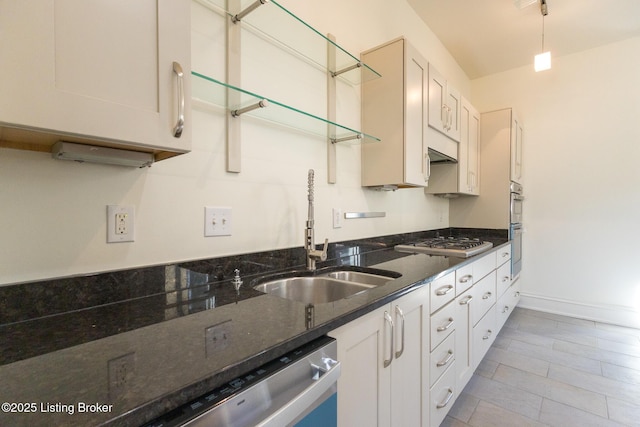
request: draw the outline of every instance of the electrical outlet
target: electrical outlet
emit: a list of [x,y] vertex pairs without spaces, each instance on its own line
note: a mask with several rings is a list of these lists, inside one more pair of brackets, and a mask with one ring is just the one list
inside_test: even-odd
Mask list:
[[133,380],[135,369],[135,351],[107,361],[108,363],[108,368],[109,388],[108,392],[110,401],[114,401],[127,392],[130,387]]
[[230,345],[231,333],[231,320],[229,320],[219,324],[211,326],[205,329],[205,347],[206,357],[209,357],[216,352],[226,349]]
[[332,210],[332,214],[333,228],[341,228],[342,226],[342,220],[343,216],[342,209],[338,208],[333,208]]
[[205,237],[216,236],[230,236],[232,233],[232,207],[205,207],[205,214],[204,235]]
[[135,238],[134,227],[135,213],[134,206],[107,205],[107,243],[129,242],[133,242]]

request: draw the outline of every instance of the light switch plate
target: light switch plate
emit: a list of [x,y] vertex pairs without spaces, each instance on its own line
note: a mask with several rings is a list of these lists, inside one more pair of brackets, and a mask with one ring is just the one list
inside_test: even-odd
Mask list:
[[134,206],[108,205],[107,208],[107,243],[132,242],[135,240],[135,211]]
[[204,235],[205,237],[216,236],[230,236],[232,233],[232,207],[205,207],[205,214]]
[[333,208],[332,211],[333,228],[341,228],[342,226],[342,222],[343,216],[342,209],[338,208]]

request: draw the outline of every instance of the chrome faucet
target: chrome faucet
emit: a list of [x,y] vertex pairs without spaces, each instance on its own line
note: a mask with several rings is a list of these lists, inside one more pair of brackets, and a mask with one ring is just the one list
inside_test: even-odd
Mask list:
[[307,269],[313,272],[316,268],[316,261],[323,261],[327,259],[328,239],[325,239],[324,246],[321,251],[315,249],[314,236],[314,207],[313,202],[314,194],[314,170],[310,169],[308,172],[308,219],[306,223],[305,236],[305,248],[307,255]]

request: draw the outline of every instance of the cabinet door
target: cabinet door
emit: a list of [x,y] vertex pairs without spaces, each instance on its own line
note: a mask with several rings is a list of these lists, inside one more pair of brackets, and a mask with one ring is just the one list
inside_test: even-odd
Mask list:
[[447,130],[447,135],[455,141],[459,141],[461,133],[461,110],[462,98],[460,92],[448,83],[447,84],[446,104],[449,110],[449,122]]
[[512,112],[511,145],[511,180],[522,184],[522,169],[523,129],[522,124],[517,116]]
[[447,86],[446,79],[429,63],[428,101],[428,122],[431,127],[445,134],[447,133],[447,129],[449,113],[447,109]]
[[467,167],[466,180],[468,187],[468,194],[473,195],[480,195],[480,190],[479,176],[480,166],[480,115],[478,111],[470,105],[467,105],[468,117],[468,123],[467,160]]
[[424,140],[427,123],[427,82],[428,74],[427,63],[410,44],[405,43],[405,79],[406,83],[405,94],[405,152],[404,156],[405,172],[405,183],[424,187],[428,181],[427,170],[427,148]]
[[385,322],[385,313],[390,315],[391,308],[387,305],[345,325],[328,334],[337,339],[338,353],[338,359],[342,365],[341,375],[338,381],[338,425],[342,427],[355,426],[389,426],[391,417],[390,408],[390,368],[384,366],[384,359],[389,360],[393,346],[390,340],[390,327]]
[[[426,399],[426,388],[423,389],[420,371],[424,358],[428,356],[425,340],[429,332],[428,323],[429,314],[428,309],[429,294],[427,288],[421,288],[393,302],[392,307],[394,315],[395,334],[394,359],[390,366],[391,372],[391,425],[395,427],[421,426],[423,417],[423,403]],[[426,363],[423,370],[426,371]]]
[[182,82],[186,114],[189,110],[190,34],[190,3],[149,0],[93,0],[37,0],[32,1],[0,0],[0,47],[5,65],[0,72],[0,122],[23,129],[43,131],[110,143],[126,142],[127,146],[168,149],[181,152],[189,151],[188,126],[179,139],[172,132],[178,121],[179,81],[173,67],[174,61],[181,65],[184,75]]

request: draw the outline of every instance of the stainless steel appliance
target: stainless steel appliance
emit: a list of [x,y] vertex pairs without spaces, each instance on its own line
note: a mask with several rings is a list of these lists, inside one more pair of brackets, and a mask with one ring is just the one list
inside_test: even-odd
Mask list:
[[522,185],[515,182],[511,182],[510,187],[510,223],[512,224],[516,223],[521,224],[522,222],[522,213],[524,197],[523,194],[523,189]]
[[439,255],[463,258],[467,258],[485,251],[492,247],[494,243],[463,237],[435,237],[411,244],[395,245],[395,250],[402,252],[421,253],[433,255]]
[[518,278],[521,270],[522,256],[522,239],[523,227],[522,223],[523,219],[523,203],[524,199],[523,192],[523,186],[515,182],[511,182],[510,190],[511,196],[510,220],[509,237],[512,243],[511,274],[513,280]]
[[337,347],[336,340],[325,336],[305,345],[234,380],[144,426],[155,427],[186,426],[193,427],[216,426],[241,427],[258,426],[265,427],[302,426],[337,426],[337,381],[340,374],[340,364],[337,360]]

